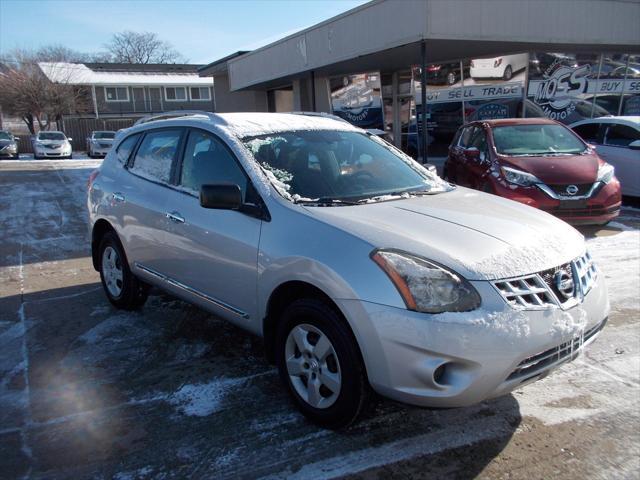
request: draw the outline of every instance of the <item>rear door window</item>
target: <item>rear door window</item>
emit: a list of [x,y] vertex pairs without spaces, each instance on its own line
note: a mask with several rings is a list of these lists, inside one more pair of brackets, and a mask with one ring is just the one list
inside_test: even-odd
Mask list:
[[130,168],[131,171],[144,178],[165,183],[169,183],[171,176],[172,166],[177,154],[178,148],[183,131],[182,129],[162,129],[164,130],[148,131],[136,153],[134,159],[133,164]]
[[634,141],[640,139],[640,131],[626,125],[616,124],[610,124],[607,129],[604,144],[611,146],[626,147]]
[[141,135],[142,134],[135,134],[128,137],[123,141],[120,144],[117,148],[116,153],[116,157],[121,164],[126,164]]

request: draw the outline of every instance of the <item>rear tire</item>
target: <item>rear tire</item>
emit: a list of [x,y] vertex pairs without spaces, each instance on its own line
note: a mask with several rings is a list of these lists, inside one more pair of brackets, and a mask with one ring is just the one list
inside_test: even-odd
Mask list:
[[323,427],[334,429],[346,427],[356,419],[368,402],[370,393],[362,360],[353,334],[339,314],[325,303],[316,299],[300,299],[288,306],[282,315],[276,336],[276,361],[281,379],[299,410],[311,421]]
[[99,264],[101,281],[106,295],[110,302],[117,308],[127,310],[134,310],[140,308],[146,301],[148,294],[148,287],[134,276],[129,268],[125,253],[115,232],[110,231],[103,236],[99,248]]

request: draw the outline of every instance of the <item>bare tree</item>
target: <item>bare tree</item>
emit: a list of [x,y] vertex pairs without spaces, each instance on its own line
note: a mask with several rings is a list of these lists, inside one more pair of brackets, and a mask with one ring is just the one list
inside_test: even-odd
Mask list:
[[151,32],[141,32],[126,31],[114,34],[111,40],[105,47],[110,54],[114,62],[125,63],[150,64],[151,63],[176,63],[185,62],[184,57],[172,47],[172,45],[164,41],[160,40],[156,34]]
[[70,84],[70,78],[53,83],[44,74],[38,65],[38,56],[34,53],[22,50],[12,52],[11,58],[8,62],[8,68],[0,76],[0,102],[5,112],[18,116],[23,120],[32,134],[36,134],[36,125],[40,131],[49,129],[54,121],[60,121],[65,113],[82,113],[89,110],[90,104],[87,93],[82,87]]

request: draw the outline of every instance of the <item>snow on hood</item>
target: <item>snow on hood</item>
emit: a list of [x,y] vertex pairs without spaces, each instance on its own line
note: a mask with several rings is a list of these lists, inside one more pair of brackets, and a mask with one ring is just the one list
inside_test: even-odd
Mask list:
[[469,280],[494,280],[534,273],[566,263],[583,254],[586,247],[582,235],[566,223],[548,214],[510,200],[464,188],[435,195],[356,206],[326,207],[305,207],[313,216],[361,238],[378,248],[397,248],[433,260],[455,270]]

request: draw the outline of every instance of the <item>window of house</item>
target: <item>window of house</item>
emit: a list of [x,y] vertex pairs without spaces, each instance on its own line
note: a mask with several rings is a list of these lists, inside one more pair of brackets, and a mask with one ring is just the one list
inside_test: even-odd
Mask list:
[[129,93],[127,87],[105,87],[105,98],[107,102],[129,102]]
[[172,166],[178,147],[182,133],[182,129],[162,129],[164,130],[151,131],[146,134],[135,156],[131,171],[146,179],[168,183],[170,179]]
[[191,99],[192,101],[201,100],[210,100],[210,91],[209,87],[191,87],[190,90]]
[[190,190],[198,192],[203,184],[213,184],[230,183],[239,185],[244,198],[247,187],[247,177],[229,150],[220,140],[208,133],[194,129],[189,135],[184,154],[181,175],[181,185]]
[[608,128],[604,141],[605,145],[624,147],[628,146],[631,143],[636,140],[640,140],[640,132],[626,125],[616,124],[611,124]]
[[165,87],[165,97],[166,101],[186,101],[187,98],[186,93],[186,87]]

